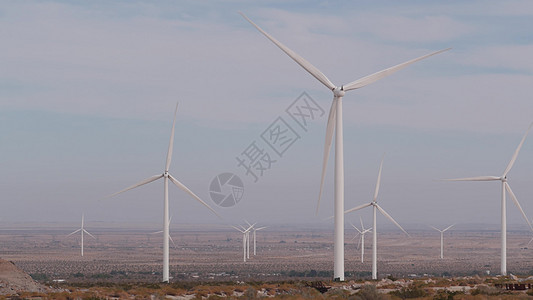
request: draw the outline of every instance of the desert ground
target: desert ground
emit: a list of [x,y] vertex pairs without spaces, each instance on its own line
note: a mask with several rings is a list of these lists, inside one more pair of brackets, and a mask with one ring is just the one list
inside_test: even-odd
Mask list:
[[[253,256],[253,243],[251,243],[250,259],[243,263],[242,234],[231,228],[226,229],[218,225],[183,225],[177,224],[172,226],[171,233],[175,246],[171,242],[170,257],[171,281],[250,281],[265,281],[310,278],[331,280],[333,267],[332,230],[325,228],[311,228],[304,226],[270,226],[265,230],[257,232],[257,255]],[[0,258],[11,261],[38,281],[97,282],[157,282],[161,280],[162,262],[162,234],[152,234],[156,229],[122,228],[115,226],[86,227],[97,239],[85,236],[85,255],[80,257],[80,235],[66,236],[77,227],[47,224],[28,228],[5,228],[0,231]],[[378,236],[378,274],[381,279],[390,275],[403,278],[427,275],[438,276],[453,276],[498,274],[500,266],[500,235],[498,229],[463,229],[460,225],[444,234],[444,259],[440,259],[440,234],[431,229],[410,230],[410,237],[396,230],[382,230]],[[532,236],[525,230],[509,230],[508,235],[508,272],[520,275],[527,275],[533,272],[533,243],[530,249],[527,244]],[[361,263],[354,232],[347,227],[345,237],[345,262],[346,280],[370,278],[372,234],[365,235],[365,261]]]

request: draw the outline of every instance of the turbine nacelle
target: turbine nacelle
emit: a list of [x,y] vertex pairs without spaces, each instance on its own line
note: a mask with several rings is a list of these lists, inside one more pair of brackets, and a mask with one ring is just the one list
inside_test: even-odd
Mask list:
[[339,98],[344,96],[345,94],[344,87],[342,86],[340,87],[336,87],[332,90],[334,94],[335,97]]

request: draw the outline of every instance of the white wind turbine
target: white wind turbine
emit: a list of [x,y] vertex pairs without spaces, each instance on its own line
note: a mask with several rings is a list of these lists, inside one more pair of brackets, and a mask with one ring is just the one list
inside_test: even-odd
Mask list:
[[442,230],[439,229],[435,227],[431,226],[431,228],[440,232],[440,240],[441,244],[440,249],[440,259],[443,259],[443,233],[445,232],[455,225],[456,224],[453,224],[448,227]]
[[253,238],[253,254],[255,257],[256,253],[256,231],[262,230],[267,228],[266,226],[257,228],[255,228],[255,226],[251,224],[247,221],[245,220],[246,223],[250,226],[252,226]]
[[[172,238],[170,234],[170,227],[169,230],[169,235],[168,237],[169,239],[172,243],[175,248],[176,246],[176,245]],[[164,232],[162,231],[157,231],[155,232],[151,233],[153,234],[159,234]],[[172,217],[170,217],[169,222],[169,227],[172,220]]]
[[347,213],[359,210],[369,206],[373,206],[373,242],[372,265],[372,279],[377,279],[377,225],[376,221],[377,217],[377,209],[386,217],[406,234],[408,234],[386,211],[378,205],[377,200],[380,185],[382,168],[383,164],[383,159],[382,159],[379,170],[373,201],[369,203],[358,206],[348,210],[344,213]]
[[360,216],[361,227],[362,229],[361,230],[351,223],[350,223],[353,228],[357,230],[359,236],[360,235],[361,236],[358,242],[361,246],[361,261],[363,264],[364,260],[364,251],[365,243],[364,245],[365,239],[365,234],[368,232],[372,231],[372,228],[365,229],[363,223],[362,219]]
[[246,259],[249,259],[249,233],[250,231],[253,227],[253,225],[250,225],[250,227],[246,228],[240,225],[241,227],[242,228],[235,227],[237,226],[233,226],[231,227],[237,230],[243,234],[243,261],[246,262]]
[[501,203],[501,275],[507,275],[506,266],[507,259],[506,258],[506,191],[511,197],[511,198],[520,211],[532,231],[533,231],[533,228],[530,222],[507,181],[507,175],[513,166],[516,160],[520,150],[533,124],[531,123],[514,153],[506,168],[501,176],[482,176],[465,178],[449,179],[444,179],[448,181],[494,181],[498,180],[502,182]]
[[96,239],[94,236],[84,229],[84,214],[82,214],[81,227],[81,228],[73,232],[66,236],[70,236],[78,232],[81,232],[81,255],[83,258],[84,254],[84,233],[88,234],[90,236],[95,239]]
[[329,114],[327,125],[319,196],[317,208],[317,215],[320,202],[328,159],[333,137],[333,133],[335,130],[335,160],[334,191],[334,279],[344,281],[344,193],[343,142],[342,99],[346,91],[358,89],[377,81],[398,71],[411,64],[439,53],[449,50],[450,48],[431,53],[411,60],[356,80],[345,85],[336,86],[318,69],[302,57],[278,41],[258,26],[242,13],[240,13],[243,17],[271,41],[303,68],[324,85],[333,92],[333,99]]
[[166,161],[164,172],[159,175],[155,175],[109,196],[112,197],[121,193],[152,182],[162,178],[164,179],[164,203],[163,226],[163,282],[169,282],[169,214],[168,191],[168,184],[169,180],[179,188],[188,194],[203,205],[209,209],[215,214],[220,217],[212,208],[189,189],[169,173],[169,169],[171,161],[173,149],[173,144],[175,127],[178,104],[176,104],[170,139]]

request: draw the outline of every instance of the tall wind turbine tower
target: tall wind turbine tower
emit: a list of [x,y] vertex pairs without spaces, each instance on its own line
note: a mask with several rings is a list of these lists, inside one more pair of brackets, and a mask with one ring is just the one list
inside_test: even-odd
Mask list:
[[456,224],[453,224],[448,227],[442,230],[439,229],[435,227],[432,226],[430,227],[440,232],[440,244],[441,242],[440,249],[440,259],[443,259],[443,233],[445,232],[455,225]]
[[111,197],[135,188],[152,182],[162,178],[164,179],[164,198],[163,227],[163,282],[169,282],[169,214],[168,191],[168,186],[169,180],[180,189],[181,189],[210,210],[220,218],[220,216],[206,203],[195,194],[188,188],[169,173],[169,169],[172,157],[175,126],[178,104],[176,104],[170,139],[164,172],[161,174],[150,177],[132,186],[126,188],[109,196]]
[[506,243],[506,191],[510,196],[514,203],[520,211],[532,231],[533,231],[533,228],[530,222],[515,195],[511,189],[507,179],[507,175],[513,166],[516,160],[520,150],[533,124],[531,123],[514,153],[506,168],[501,176],[482,176],[465,178],[451,179],[444,179],[450,181],[501,181],[502,185],[501,198],[501,275],[507,275],[506,264],[507,266]]
[[336,86],[317,68],[302,57],[281,43],[258,26],[242,13],[240,13],[245,19],[291,58],[314,77],[333,92],[333,99],[328,118],[326,132],[320,189],[318,198],[317,213],[318,212],[329,154],[333,138],[333,134],[335,131],[335,163],[334,186],[334,280],[344,281],[344,189],[343,128],[342,99],[346,91],[358,89],[377,81],[402,69],[411,64],[439,53],[449,50],[450,48],[438,51],[403,63],[375,73],[341,86]]
[[81,228],[73,232],[66,236],[70,236],[78,232],[82,233],[81,234],[81,255],[83,258],[84,254],[84,233],[88,234],[90,236],[95,239],[96,239],[94,236],[84,229],[84,214],[82,214],[81,227]]

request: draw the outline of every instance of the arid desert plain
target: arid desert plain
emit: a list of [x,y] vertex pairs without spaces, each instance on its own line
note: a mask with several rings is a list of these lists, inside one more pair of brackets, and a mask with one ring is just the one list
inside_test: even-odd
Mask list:
[[[171,282],[180,280],[193,281],[261,281],[309,278],[331,280],[333,267],[332,254],[333,230],[303,226],[271,226],[257,233],[257,254],[253,256],[253,239],[250,245],[250,259],[243,263],[242,234],[229,227],[225,228],[218,225],[176,225],[172,226],[171,235],[175,245],[171,243],[170,258]],[[79,235],[67,236],[74,228],[48,225],[25,229],[7,228],[0,232],[0,258],[11,261],[38,280],[76,282],[110,281],[115,282],[161,282],[162,260],[162,235],[153,233],[157,228],[143,229],[100,225],[89,229],[96,239],[85,236],[85,253],[81,258]],[[389,275],[397,277],[434,276],[450,276],[498,274],[500,266],[500,241],[498,227],[494,225],[487,228],[459,225],[444,234],[444,259],[440,259],[440,234],[430,228],[411,229],[409,237],[397,230],[385,229],[378,234],[378,274],[380,279]],[[508,235],[508,273],[526,275],[533,271],[533,243],[528,247],[531,236],[526,229],[510,228]],[[372,234],[365,235],[365,256],[362,264],[357,238],[353,239],[355,231],[345,230],[345,261],[346,279],[370,278]]]

